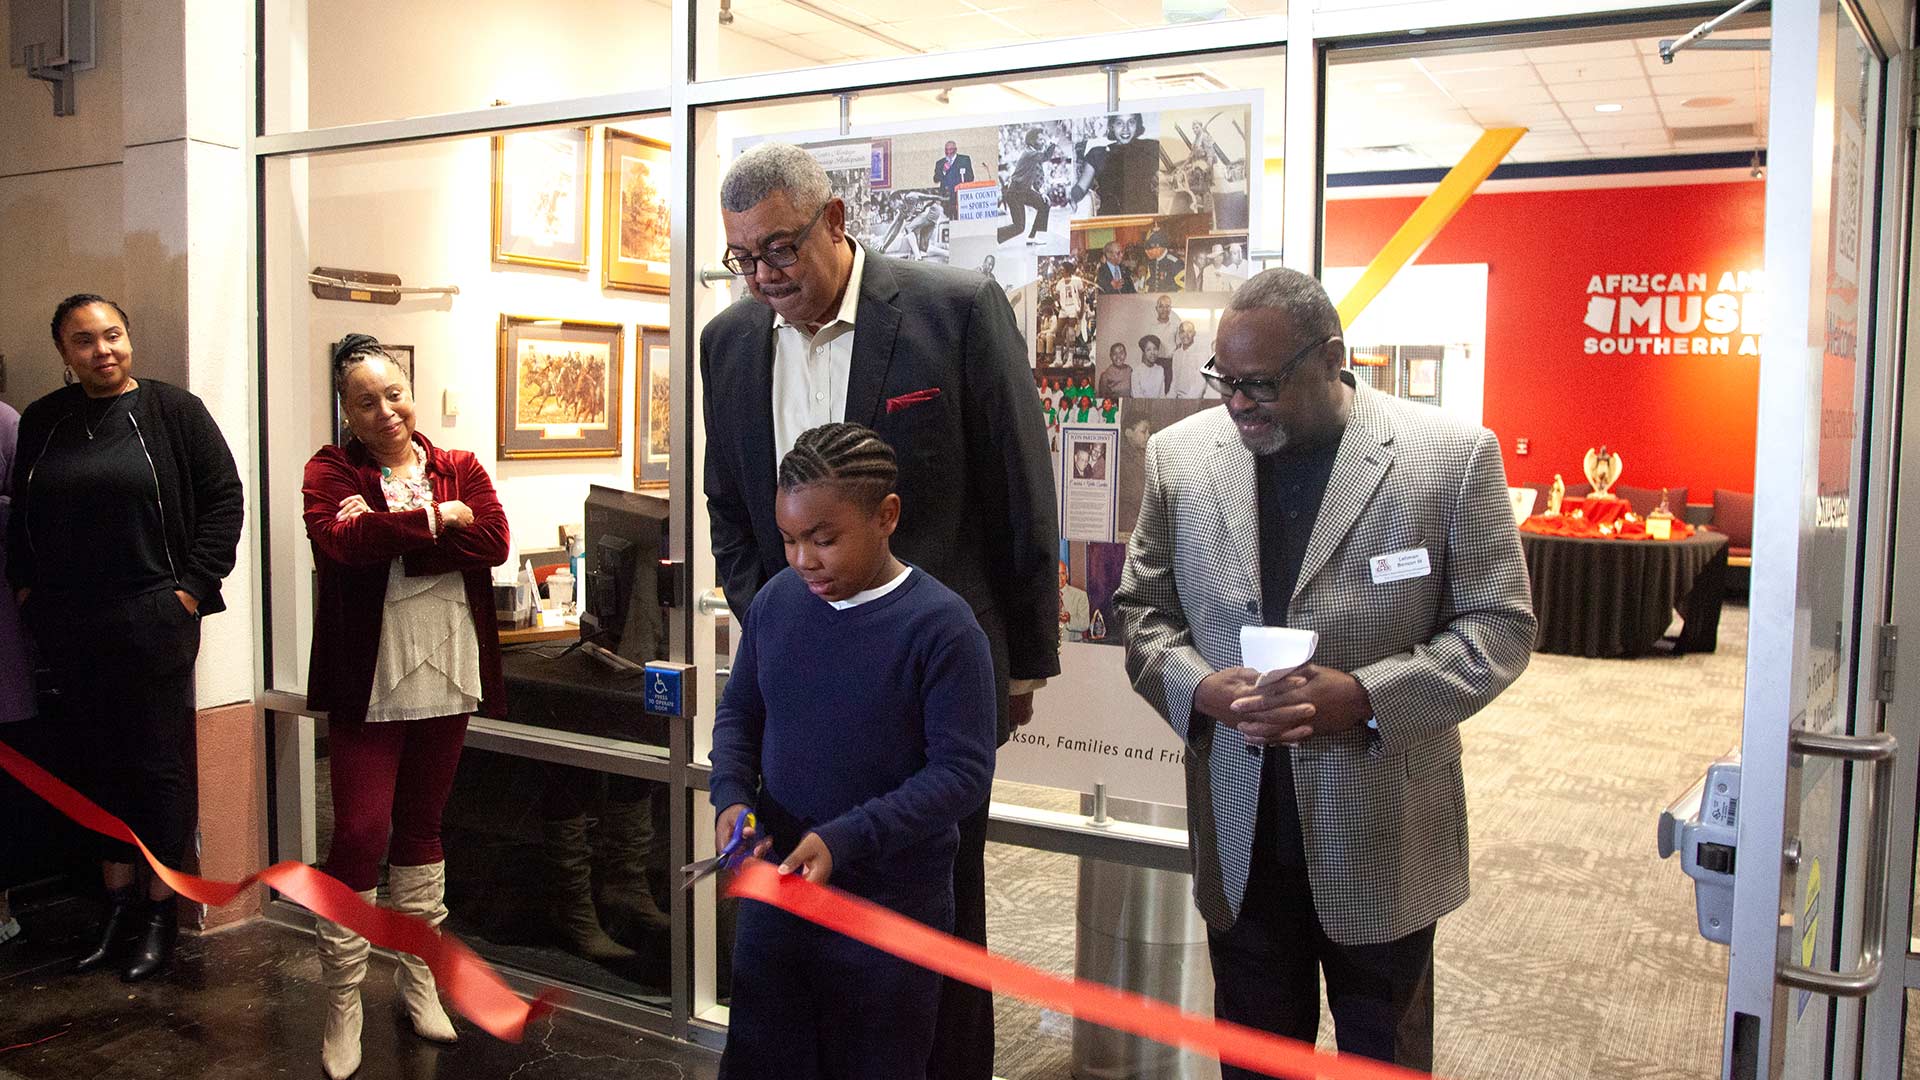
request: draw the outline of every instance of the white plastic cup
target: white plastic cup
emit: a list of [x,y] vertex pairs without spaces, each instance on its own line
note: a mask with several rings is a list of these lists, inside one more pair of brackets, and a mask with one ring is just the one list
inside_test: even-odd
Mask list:
[[1264,683],[1284,676],[1311,660],[1317,646],[1317,632],[1298,628],[1261,626],[1245,626],[1241,628],[1242,664],[1261,673],[1259,682]]
[[564,569],[549,575],[546,581],[548,597],[563,609],[573,602],[574,582],[573,575]]

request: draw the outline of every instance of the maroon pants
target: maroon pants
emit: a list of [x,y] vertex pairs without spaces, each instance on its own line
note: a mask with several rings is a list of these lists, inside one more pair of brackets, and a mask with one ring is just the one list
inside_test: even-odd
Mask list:
[[415,866],[443,861],[441,842],[442,815],[452,787],[468,722],[466,714],[418,720],[374,722],[334,722],[329,725],[329,765],[335,829],[324,870],[358,892],[376,888],[382,854],[394,865]]

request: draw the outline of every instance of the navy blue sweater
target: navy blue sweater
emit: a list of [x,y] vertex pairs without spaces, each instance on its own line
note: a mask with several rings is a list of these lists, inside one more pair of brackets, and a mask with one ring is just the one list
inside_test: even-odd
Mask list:
[[960,820],[980,807],[989,796],[995,749],[995,684],[988,642],[966,602],[916,567],[902,584],[884,596],[842,611],[812,594],[791,568],[775,576],[755,597],[715,722],[710,794],[717,810],[739,803],[757,808],[761,832],[773,835],[781,856],[808,830],[818,832],[833,857],[833,884],[869,896],[948,887]]

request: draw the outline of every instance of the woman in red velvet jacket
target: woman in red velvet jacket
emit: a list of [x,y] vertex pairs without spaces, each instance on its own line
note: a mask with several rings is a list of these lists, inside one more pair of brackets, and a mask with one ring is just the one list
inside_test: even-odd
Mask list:
[[[382,855],[388,860],[389,906],[439,925],[445,918],[441,816],[454,779],[469,714],[504,717],[504,690],[489,571],[508,556],[508,522],[485,470],[471,453],[437,449],[414,430],[414,404],[405,372],[372,337],[355,333],[335,347],[334,384],[352,437],[344,447],[323,446],[305,466],[303,512],[319,575],[307,702],[327,712],[335,831],[324,869],[373,903]],[[367,940],[323,918],[315,928],[330,1005],[322,1047],[322,1066],[331,1080],[345,1080],[360,1064],[361,1005],[359,991],[370,949]],[[433,1041],[452,1042],[455,1034],[425,963],[404,953],[396,977],[416,1034]]]

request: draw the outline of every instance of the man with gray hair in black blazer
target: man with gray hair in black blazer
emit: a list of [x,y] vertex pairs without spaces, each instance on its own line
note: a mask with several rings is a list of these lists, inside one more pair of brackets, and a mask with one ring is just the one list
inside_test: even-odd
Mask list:
[[[1003,288],[986,275],[943,265],[897,260],[862,248],[846,232],[846,208],[811,154],[788,144],[766,142],[743,153],[726,172],[720,191],[728,268],[744,280],[748,294],[715,317],[701,332],[700,362],[707,438],[704,484],[710,510],[712,546],[729,607],[744,622],[757,589],[787,565],[774,516],[776,465],[804,430],[842,420],[874,428],[897,453],[902,511],[892,550],[965,598],[990,641],[999,691],[998,741],[1031,718],[1031,693],[1058,670],[1058,527],[1047,436],[1022,338]],[[992,995],[950,980],[944,986],[929,1078],[989,1080],[993,1059]],[[987,806],[963,822],[955,870],[955,933],[985,944],[984,852]]]
[[[1468,897],[1467,824],[1458,726],[1496,697],[1527,667],[1536,632],[1528,576],[1508,502],[1499,445],[1491,432],[1376,392],[1347,373],[1340,317],[1318,282],[1291,269],[1272,269],[1233,293],[1203,377],[1226,406],[1198,413],[1153,436],[1147,446],[1145,491],[1115,601],[1126,625],[1127,669],[1136,689],[1187,743],[1188,808],[1197,905],[1208,922],[1218,1017],[1313,1043],[1324,976],[1339,1050],[1432,1070],[1434,925]],[[1319,634],[1313,661],[1276,679],[1242,665],[1241,629],[1250,626],[1294,627]],[[1229,1066],[1227,1080],[1254,1075]]]

